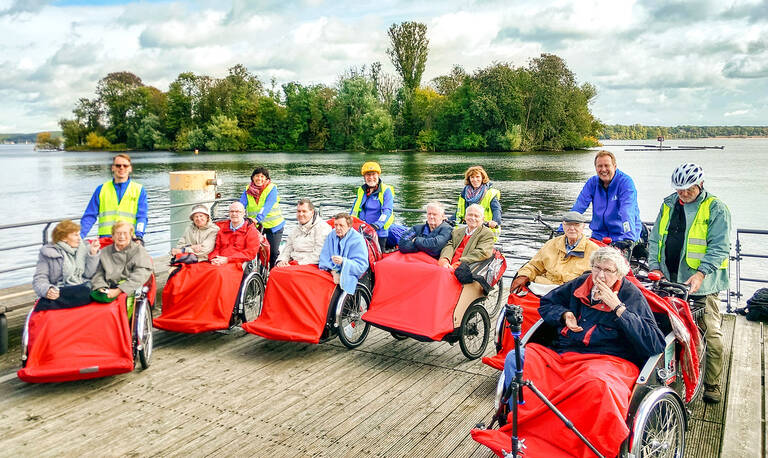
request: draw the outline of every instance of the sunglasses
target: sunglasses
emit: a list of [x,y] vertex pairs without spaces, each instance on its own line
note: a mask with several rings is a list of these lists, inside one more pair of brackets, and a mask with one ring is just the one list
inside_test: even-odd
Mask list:
[[128,168],[132,166],[129,164],[112,164],[113,167],[122,168]]

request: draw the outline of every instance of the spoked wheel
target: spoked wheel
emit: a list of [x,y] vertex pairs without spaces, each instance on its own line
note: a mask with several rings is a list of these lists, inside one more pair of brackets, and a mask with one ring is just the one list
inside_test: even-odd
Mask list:
[[136,334],[138,355],[142,370],[150,367],[153,347],[153,328],[151,311],[146,300],[142,300],[139,305],[140,309],[138,310]]
[[666,387],[654,389],[643,401],[639,407],[633,435],[632,453],[636,457],[647,458],[651,457],[668,458],[682,458],[685,450],[685,420],[683,408],[673,392]]
[[356,348],[363,343],[367,336],[370,329],[370,324],[363,321],[361,317],[368,309],[370,300],[366,292],[358,287],[354,295],[343,293],[339,299],[340,303],[339,305],[340,309],[337,313],[339,338],[344,345],[350,349]]
[[483,355],[489,340],[490,320],[487,312],[482,305],[475,303],[468,308],[463,317],[460,329],[460,337],[459,341],[462,352],[468,359],[473,360]]
[[246,322],[254,320],[260,315],[262,308],[265,288],[264,283],[261,277],[257,272],[252,272],[246,279],[241,292],[241,321]]
[[401,340],[399,341],[405,340],[409,337],[395,332],[390,332],[391,336],[397,340]]
[[489,316],[496,316],[501,307],[504,300],[503,293],[503,278],[500,278],[498,282],[490,292],[486,298],[484,303],[487,310]]

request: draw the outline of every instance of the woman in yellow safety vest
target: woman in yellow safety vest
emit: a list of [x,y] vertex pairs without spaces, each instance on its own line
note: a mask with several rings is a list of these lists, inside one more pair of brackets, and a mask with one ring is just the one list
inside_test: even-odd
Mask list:
[[276,186],[271,181],[268,169],[264,167],[258,167],[253,170],[251,177],[251,182],[241,195],[240,201],[246,209],[247,216],[261,224],[265,235],[270,245],[270,269],[276,263],[285,222],[279,207],[280,198]]
[[465,185],[458,199],[457,210],[455,216],[456,223],[465,223],[465,212],[467,207],[472,204],[478,204],[482,206],[484,210],[484,217],[485,225],[489,227],[494,234],[495,239],[498,239],[500,231],[502,210],[500,202],[500,193],[497,189],[493,188],[487,173],[482,166],[477,165],[468,168],[464,175],[464,181]]

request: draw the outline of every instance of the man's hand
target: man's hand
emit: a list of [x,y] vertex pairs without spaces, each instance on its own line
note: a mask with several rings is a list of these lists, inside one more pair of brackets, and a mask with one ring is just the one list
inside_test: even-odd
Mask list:
[[46,298],[50,300],[55,300],[59,298],[60,296],[60,292],[58,288],[54,286],[51,286],[48,290],[46,294]]
[[285,267],[289,265],[289,262],[284,260],[283,260],[276,262],[276,267]]
[[450,260],[446,258],[442,258],[438,261],[438,265],[445,268],[451,268]]
[[563,314],[563,317],[566,327],[573,332],[579,332],[584,331],[582,327],[578,325],[578,322],[575,316],[572,312],[568,311]]
[[334,284],[337,284],[337,286],[340,282],[340,276],[339,272],[335,271],[331,271]]
[[380,223],[376,222],[372,223],[370,223],[370,226],[374,228],[377,232],[378,231],[382,228],[381,227]]
[[191,252],[197,253],[201,251],[202,251],[202,245],[198,244],[194,244],[196,245],[191,245],[189,248]]
[[702,272],[698,271],[693,275],[686,281],[683,283],[690,286],[690,290],[689,293],[692,294],[699,290],[704,279],[705,275]]
[[510,291],[514,293],[515,293],[519,292],[522,287],[528,284],[529,280],[528,276],[524,276],[518,275],[513,281],[510,287]]
[[182,250],[178,248],[172,248],[171,250],[171,254],[172,256],[176,256],[182,253]]
[[335,255],[331,257],[332,262],[338,265],[341,265],[343,262],[343,257],[336,255]]
[[218,265],[223,265],[227,263],[228,261],[227,257],[221,256],[216,256],[215,258],[211,260],[211,264]]
[[109,288],[111,289],[107,289],[106,292],[108,298],[113,299],[117,297],[121,292],[122,291],[118,288]]
[[488,221],[488,227],[491,228],[495,228],[499,226],[497,222],[493,220],[489,220],[491,221]]

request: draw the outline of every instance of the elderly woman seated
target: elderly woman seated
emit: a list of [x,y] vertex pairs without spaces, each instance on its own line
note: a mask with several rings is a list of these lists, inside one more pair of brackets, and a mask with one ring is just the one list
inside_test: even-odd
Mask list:
[[404,234],[399,241],[399,248],[400,252],[405,253],[424,252],[436,259],[439,258],[441,252],[451,238],[452,227],[445,220],[445,210],[443,206],[440,202],[431,202],[426,205],[426,212],[427,220],[425,224],[417,224]]
[[99,258],[99,241],[83,242],[80,236],[80,225],[69,220],[64,220],[55,226],[52,236],[52,242],[41,247],[38,261],[33,278],[33,288],[40,299],[38,307],[54,308],[84,305],[90,302],[90,281],[97,269]]
[[483,208],[477,204],[473,204],[466,208],[465,218],[466,226],[459,226],[453,229],[450,240],[440,253],[439,265],[455,270],[462,262],[468,264],[485,260],[491,257],[493,253],[494,235],[490,229],[483,225]]
[[[92,297],[99,301],[109,301],[114,299],[121,293],[131,296],[141,286],[148,281],[153,272],[152,259],[142,244],[134,240],[134,227],[130,222],[120,221],[114,224],[111,232],[114,243],[102,249],[97,270],[92,281]],[[128,306],[128,315],[132,312],[132,301]]]
[[349,294],[354,294],[358,280],[366,271],[369,267],[368,252],[366,243],[362,235],[352,228],[353,219],[348,213],[340,213],[334,216],[334,231],[327,236],[320,255],[319,268],[331,272],[334,283],[339,284],[343,291]]
[[288,236],[277,260],[277,267],[286,267],[292,262],[299,265],[318,264],[323,246],[326,238],[332,229],[325,221],[319,218],[312,201],[305,198],[298,200],[296,214],[298,225]]
[[549,240],[544,245],[518,272],[510,288],[512,292],[518,292],[523,287],[532,282],[545,285],[559,285],[572,280],[581,275],[589,268],[590,255],[598,249],[598,245],[583,234],[588,218],[575,211],[569,211],[564,213],[562,220],[564,235]]
[[[546,395],[605,456],[617,456],[621,443],[629,433],[625,420],[629,405],[630,395],[640,368],[650,356],[664,351],[664,337],[642,292],[632,283],[624,278],[629,269],[626,259],[614,247],[601,247],[590,256],[592,271],[555,289],[542,298],[539,310],[544,322],[558,331],[551,349],[532,342],[525,347],[524,378],[529,379]],[[589,456],[589,451],[535,396],[527,396],[525,405],[520,406],[519,436],[526,439],[527,451],[533,456],[549,456],[555,447],[578,456]],[[507,356],[505,367],[506,381],[513,380],[515,371],[515,355],[513,350]]]
[[211,221],[210,212],[206,206],[202,204],[198,204],[193,207],[189,216],[191,223],[187,228],[182,236],[178,241],[176,247],[171,250],[171,254],[174,256],[182,255],[188,253],[194,254],[198,261],[206,261],[210,252],[214,249],[217,234],[220,230],[218,226]]

